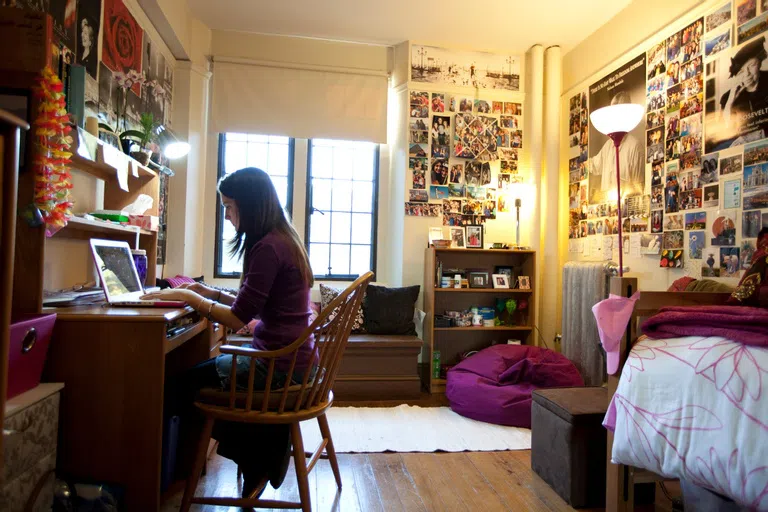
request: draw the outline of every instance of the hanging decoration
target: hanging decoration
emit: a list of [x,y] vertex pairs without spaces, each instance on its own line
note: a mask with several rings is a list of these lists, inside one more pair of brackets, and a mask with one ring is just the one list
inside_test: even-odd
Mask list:
[[72,143],[71,128],[68,124],[69,116],[65,108],[65,99],[62,82],[50,67],[46,67],[41,74],[34,89],[34,95],[39,105],[36,119],[33,121],[34,141],[37,148],[33,165],[35,174],[35,207],[39,209],[46,226],[46,236],[50,237],[66,225],[71,215],[72,202],[70,201],[71,177],[68,167],[72,155],[69,149]]

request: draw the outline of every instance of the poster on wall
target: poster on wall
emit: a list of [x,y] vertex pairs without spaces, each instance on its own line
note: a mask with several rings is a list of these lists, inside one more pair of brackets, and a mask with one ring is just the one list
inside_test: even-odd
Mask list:
[[[642,54],[591,85],[589,89],[589,113],[608,105],[630,103],[646,105],[646,55]],[[589,177],[589,204],[595,204],[607,201],[611,192],[615,193],[617,187],[615,166],[616,154],[613,142],[606,136],[597,131],[590,122],[589,131],[589,158],[587,162]],[[638,126],[626,135],[622,141],[619,150],[622,195],[643,193],[645,185],[645,122],[640,122]]]
[[768,70],[768,54],[765,35],[761,35],[747,44],[721,52],[706,65],[706,85],[705,119],[706,131],[705,147],[707,153],[738,146],[768,137]]
[[[106,67],[113,72],[122,72],[126,73],[131,70],[142,72],[142,42],[144,34],[138,23],[125,6],[122,0],[104,0],[104,30],[102,60]],[[141,93],[139,85],[135,85],[131,90],[137,95]]]
[[480,52],[458,51],[439,47],[420,45],[411,45],[411,81],[469,87],[484,89],[497,89],[513,91],[520,91],[520,76],[521,58],[517,56]]
[[76,61],[85,67],[86,71],[91,78],[95,80],[97,78],[99,57],[98,54],[98,45],[101,26],[101,0],[79,0],[77,11],[77,52]]
[[156,121],[169,125],[171,109],[171,95],[173,83],[173,68],[167,62],[158,45],[145,34],[142,51],[142,66],[148,84],[145,88],[146,97],[142,97],[143,111],[152,113]]

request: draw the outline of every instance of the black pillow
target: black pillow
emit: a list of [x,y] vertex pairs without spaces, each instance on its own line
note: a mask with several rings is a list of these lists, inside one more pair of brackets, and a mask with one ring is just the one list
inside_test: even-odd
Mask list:
[[363,306],[365,331],[370,334],[416,335],[414,320],[414,306],[419,294],[420,289],[419,285],[401,288],[389,288],[381,286],[369,285],[367,291]]

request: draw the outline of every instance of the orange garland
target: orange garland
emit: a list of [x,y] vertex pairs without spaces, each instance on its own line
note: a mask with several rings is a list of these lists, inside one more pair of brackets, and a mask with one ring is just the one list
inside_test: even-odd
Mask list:
[[38,102],[38,114],[33,124],[35,142],[37,149],[34,160],[35,186],[34,203],[41,213],[46,226],[46,236],[51,236],[64,226],[72,215],[71,209],[73,204],[70,200],[71,178],[68,168],[72,155],[69,149],[72,143],[71,128],[68,124],[69,116],[67,112],[62,82],[50,67],[46,67],[42,72],[33,91],[34,96]]

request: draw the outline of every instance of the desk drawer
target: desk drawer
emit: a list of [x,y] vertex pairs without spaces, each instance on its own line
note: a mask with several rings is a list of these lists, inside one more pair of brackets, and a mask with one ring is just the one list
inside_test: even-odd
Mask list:
[[[7,481],[0,489],[0,509],[4,512],[50,512],[53,502],[55,476],[52,473],[56,464],[56,454],[52,453],[37,461],[34,465],[11,481]],[[27,503],[41,480],[42,484],[30,509],[25,509]]]
[[53,454],[55,459],[57,444],[60,393],[56,393],[6,419],[3,428],[3,455],[4,463],[1,483],[6,484],[15,479],[46,457]]

